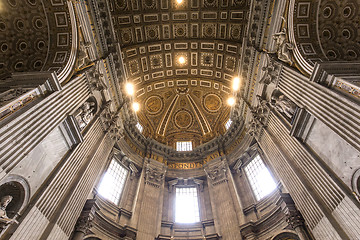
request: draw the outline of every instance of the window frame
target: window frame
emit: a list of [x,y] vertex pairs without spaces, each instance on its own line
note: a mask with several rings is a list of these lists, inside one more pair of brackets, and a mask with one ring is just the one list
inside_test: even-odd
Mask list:
[[228,128],[229,130],[230,128],[233,123],[233,122],[230,117],[225,123],[224,126],[227,132]]
[[141,134],[142,133],[143,133],[144,128],[138,121],[135,126]]
[[[176,151],[181,152],[189,152],[193,151],[193,142],[191,141],[176,141]],[[179,150],[178,149],[178,143],[190,143],[191,145],[190,150],[181,150],[183,149]],[[182,145],[181,145],[182,147],[184,146]]]
[[[131,173],[131,169],[127,166],[115,156],[111,156],[109,159],[109,163],[106,166],[97,185],[96,191],[99,196],[104,200],[119,207],[121,205],[124,195],[126,195],[127,187],[129,178],[130,178]],[[120,166],[120,167],[124,168],[127,172],[119,198],[117,203],[116,203],[104,196],[100,193],[100,188],[103,180],[112,162],[112,161],[116,161]]]
[[[278,189],[279,183],[278,179],[275,174],[274,176],[274,172],[272,169],[267,163],[267,161],[263,154],[257,149],[251,156],[248,161],[244,162],[246,163],[241,167],[244,172],[246,176],[246,179],[248,183],[250,189],[256,202],[257,202],[261,201],[265,199],[275,192]],[[265,166],[274,182],[275,186],[275,188],[269,193],[263,196],[258,199],[257,194],[254,189],[251,183],[250,177],[245,169],[258,155],[262,161],[264,166]]]
[[[197,184],[191,184],[187,185],[183,184],[176,184],[174,187],[174,198],[173,207],[174,205],[173,214],[174,212],[173,219],[174,223],[179,224],[196,224],[201,222],[201,210],[200,203],[201,203],[199,187]],[[196,191],[197,204],[198,216],[198,221],[192,222],[177,222],[176,219],[176,212],[177,204],[176,206],[177,197],[177,193],[176,189],[179,188],[194,188]]]
[[[196,225],[196,226],[201,223],[203,218],[206,217],[202,214],[205,214],[203,207],[204,207],[203,190],[203,181],[198,179],[186,179],[178,178],[168,182],[169,186],[169,205],[168,214],[170,214],[174,224],[184,225]],[[188,223],[176,222],[176,188],[195,188],[196,190],[197,198],[197,202],[199,221],[197,222]]]

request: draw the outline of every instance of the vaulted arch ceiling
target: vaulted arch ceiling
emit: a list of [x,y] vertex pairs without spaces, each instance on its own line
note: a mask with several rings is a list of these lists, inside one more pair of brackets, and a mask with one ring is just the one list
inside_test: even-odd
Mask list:
[[[125,66],[130,81],[134,82],[136,89],[136,98],[143,105],[138,115],[140,122],[146,129],[144,135],[174,147],[175,142],[179,140],[192,140],[195,145],[204,143],[224,132],[224,124],[229,117],[230,108],[226,106],[226,100],[231,93],[230,85],[234,76],[238,75],[240,54],[248,17],[249,7],[249,0],[183,0],[182,4],[174,0],[111,0],[110,5],[114,30],[121,47]],[[180,57],[184,57],[184,63],[179,62]]]
[[77,41],[74,11],[71,4],[61,0],[50,0],[46,1],[34,0],[2,0],[0,6],[0,79],[7,78],[12,72],[37,71],[53,71],[57,72],[59,79],[67,75],[72,69],[75,59],[75,52],[72,51],[76,45]]
[[299,53],[298,57],[305,59],[303,66],[304,69],[311,69],[316,62],[331,61],[356,61],[360,60],[360,37],[358,25],[360,18],[360,8],[359,1],[355,0],[318,0],[314,1],[306,0],[290,0],[290,9],[294,9],[289,16],[289,21],[292,26],[293,31],[290,36],[291,40],[295,42],[296,46],[295,55]]

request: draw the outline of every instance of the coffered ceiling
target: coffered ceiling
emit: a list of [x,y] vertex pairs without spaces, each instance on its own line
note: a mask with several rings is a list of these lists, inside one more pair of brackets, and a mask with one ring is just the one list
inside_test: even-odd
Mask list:
[[195,145],[203,143],[224,132],[224,124],[229,117],[230,110],[225,103],[231,92],[230,86],[233,77],[238,75],[240,54],[248,17],[249,7],[249,2],[245,0],[183,0],[181,4],[176,0],[111,0],[110,4],[113,28],[121,47],[125,66],[129,80],[135,84],[136,92],[136,99],[141,105],[141,109],[138,115],[140,123],[145,127],[145,136],[151,137],[163,143],[173,146],[177,140],[192,140]]
[[71,56],[71,47],[74,41],[76,41],[76,36],[72,36],[72,25],[70,13],[72,11],[64,1],[60,0],[43,1],[33,0],[23,0],[21,1],[11,0],[1,1],[0,8],[0,79],[9,77],[12,72],[53,71],[59,74],[63,71]]

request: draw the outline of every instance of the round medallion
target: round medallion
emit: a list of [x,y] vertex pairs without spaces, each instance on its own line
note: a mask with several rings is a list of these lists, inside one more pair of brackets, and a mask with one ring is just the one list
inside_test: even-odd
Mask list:
[[175,114],[174,118],[176,126],[180,128],[188,128],[192,124],[192,120],[193,120],[192,116],[188,111],[184,110],[180,110]]
[[158,96],[151,96],[146,100],[145,104],[146,110],[151,114],[155,114],[159,113],[162,109],[163,107],[163,103],[160,97]]
[[121,9],[125,9],[127,5],[126,0],[117,0],[116,3],[117,6]]
[[204,105],[205,109],[211,112],[215,112],[219,110],[221,108],[222,102],[219,96],[218,96],[214,94],[209,94],[205,96],[204,101]]

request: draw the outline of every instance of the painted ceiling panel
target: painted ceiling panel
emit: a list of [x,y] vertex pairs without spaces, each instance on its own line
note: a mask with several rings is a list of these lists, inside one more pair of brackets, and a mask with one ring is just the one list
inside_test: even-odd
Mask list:
[[242,42],[246,29],[250,2],[243,0],[185,0],[180,3],[174,0],[112,0],[110,4],[114,29],[124,56],[124,64],[128,74],[128,80],[136,85],[136,101],[141,104],[141,109],[138,113],[139,120],[145,129],[143,134],[165,144],[174,147],[177,140],[191,140],[195,146],[202,144],[225,132],[224,123],[229,119],[230,109],[225,103],[227,98],[231,95],[230,86],[233,77],[239,74],[239,61],[242,48]]

